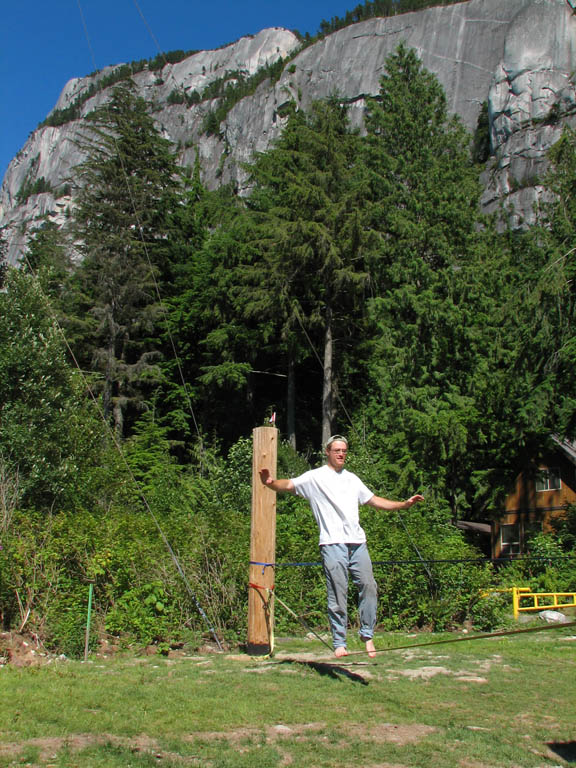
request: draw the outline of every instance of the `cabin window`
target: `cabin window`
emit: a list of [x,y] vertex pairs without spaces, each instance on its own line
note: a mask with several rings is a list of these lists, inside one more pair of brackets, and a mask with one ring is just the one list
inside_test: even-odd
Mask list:
[[520,536],[520,528],[519,523],[514,523],[512,524],[505,524],[500,526],[500,532],[501,556],[516,555],[521,553]]
[[557,490],[561,488],[561,482],[559,468],[543,468],[539,470],[536,477],[536,491],[539,492],[544,491]]

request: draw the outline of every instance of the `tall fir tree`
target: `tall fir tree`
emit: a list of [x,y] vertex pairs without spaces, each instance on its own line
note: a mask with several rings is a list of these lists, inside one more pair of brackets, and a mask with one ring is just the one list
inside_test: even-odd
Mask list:
[[71,259],[71,247],[65,232],[54,223],[47,221],[34,232],[28,243],[27,249],[21,265],[23,270],[35,276],[41,283],[43,292],[50,300],[52,308],[56,315],[60,316],[67,299],[67,283],[73,267]]
[[521,380],[529,380],[520,421],[533,423],[535,434],[554,432],[570,439],[576,439],[576,378],[574,373],[576,360],[576,292],[574,286],[576,275],[576,130],[566,126],[560,139],[548,152],[549,169],[542,182],[548,193],[539,206],[539,225],[533,227],[524,236],[515,238],[514,249],[518,266],[517,287],[512,298],[514,310],[510,319],[516,342],[514,364],[517,375]]
[[[204,226],[209,232],[181,267],[169,305],[168,327],[178,347],[180,367],[186,383],[185,388],[174,380],[168,394],[179,412],[180,434],[186,441],[196,432],[216,434],[227,445],[254,426],[254,418],[251,374],[260,345],[260,329],[250,328],[239,311],[236,299],[239,265],[250,258],[247,254],[251,246],[251,238],[244,226],[245,220],[239,214],[241,203],[230,189],[223,188],[215,192],[203,194],[197,210]],[[174,364],[167,362],[165,367],[172,369]]]
[[[319,433],[328,437],[335,419],[338,375],[346,369],[345,357],[354,347],[354,314],[368,278],[362,267],[358,203],[350,172],[357,156],[358,137],[349,131],[345,109],[336,101],[315,104],[309,114],[293,111],[278,142],[248,166],[253,188],[247,201],[227,202],[225,214],[217,214],[213,233],[186,269],[187,285],[173,303],[172,321],[180,336],[202,338],[195,359],[188,355],[199,401],[204,401],[204,416],[230,439],[260,421],[273,405],[278,405],[289,441],[295,446],[297,430],[305,442],[318,444]],[[238,430],[234,436],[228,429],[230,425]]]
[[115,88],[110,102],[99,107],[90,116],[90,129],[83,143],[89,157],[80,169],[78,205],[75,211],[75,234],[81,261],[75,273],[75,305],[68,310],[77,318],[70,330],[79,359],[96,372],[95,387],[101,391],[103,407],[117,434],[122,436],[151,390],[161,382],[159,328],[162,312],[160,297],[171,288],[175,269],[174,254],[184,255],[176,246],[181,230],[177,221],[184,207],[182,178],[170,143],[161,137],[153,122],[146,102],[136,94],[128,81]]
[[23,507],[35,507],[45,513],[82,503],[87,485],[86,476],[100,457],[103,433],[102,426],[84,392],[83,383],[68,361],[62,336],[55,322],[41,282],[16,267],[7,270],[4,290],[0,294],[0,475],[13,477],[17,503]]
[[248,202],[249,215],[254,223],[259,258],[250,268],[244,296],[244,311],[255,317],[267,317],[277,328],[282,347],[288,384],[287,422],[289,439],[295,444],[296,418],[295,376],[299,366],[319,356],[322,369],[320,403],[321,438],[324,442],[333,430],[337,413],[338,374],[343,372],[346,345],[352,346],[355,316],[368,279],[362,260],[362,232],[359,219],[357,190],[352,181],[352,171],[357,156],[359,137],[350,131],[345,108],[335,99],[314,104],[309,114],[293,111],[281,137],[272,150],[257,157],[250,169],[255,188]]
[[457,118],[448,116],[445,95],[435,76],[426,71],[415,52],[402,44],[387,60],[379,96],[368,101],[366,117],[367,137],[363,147],[362,174],[365,194],[364,223],[370,234],[370,268],[372,296],[368,306],[373,336],[365,348],[367,364],[362,369],[370,385],[365,410],[383,440],[390,467],[402,491],[425,482],[433,484],[447,498],[454,517],[462,513],[462,479],[469,470],[470,446],[480,438],[481,426],[472,380],[487,342],[478,324],[488,313],[488,296],[473,293],[475,260],[486,260],[478,233],[480,184],[469,154],[470,138]]

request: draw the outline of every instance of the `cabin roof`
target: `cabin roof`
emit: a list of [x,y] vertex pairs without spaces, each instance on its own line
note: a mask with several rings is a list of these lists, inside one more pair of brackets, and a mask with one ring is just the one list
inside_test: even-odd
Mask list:
[[552,435],[552,439],[554,443],[558,446],[567,458],[576,466],[576,443],[573,442],[566,439],[562,439],[555,435]]

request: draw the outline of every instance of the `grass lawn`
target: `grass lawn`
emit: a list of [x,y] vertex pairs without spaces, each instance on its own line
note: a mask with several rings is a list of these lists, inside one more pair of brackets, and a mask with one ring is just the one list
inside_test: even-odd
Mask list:
[[[0,766],[51,766],[55,768],[115,768],[119,766],[205,766],[209,768],[405,768],[525,768],[576,764],[576,636],[572,627],[553,631],[378,653],[374,660],[361,653],[337,662],[317,640],[279,639],[273,658],[254,658],[238,653],[181,656],[172,658],[121,655],[87,662],[56,661],[44,666],[19,668],[9,665],[0,669]],[[376,639],[378,649],[436,640],[447,636],[397,634],[378,635]]]

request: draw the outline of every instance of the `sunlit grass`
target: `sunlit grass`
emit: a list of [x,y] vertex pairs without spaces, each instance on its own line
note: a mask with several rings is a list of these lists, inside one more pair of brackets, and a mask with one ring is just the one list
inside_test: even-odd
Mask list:
[[[284,766],[330,768],[353,765],[362,768],[416,766],[420,768],[538,768],[568,764],[548,746],[574,741],[576,641],[567,629],[557,631],[379,653],[374,660],[355,654],[338,664],[319,643],[302,640],[279,640],[273,658],[252,658],[239,653],[175,658],[122,656],[115,659],[57,663],[40,668],[4,668],[0,670],[3,703],[0,712],[0,764],[87,768],[199,765],[217,768],[280,768]],[[377,638],[379,649],[432,640],[438,636],[385,635]]]

